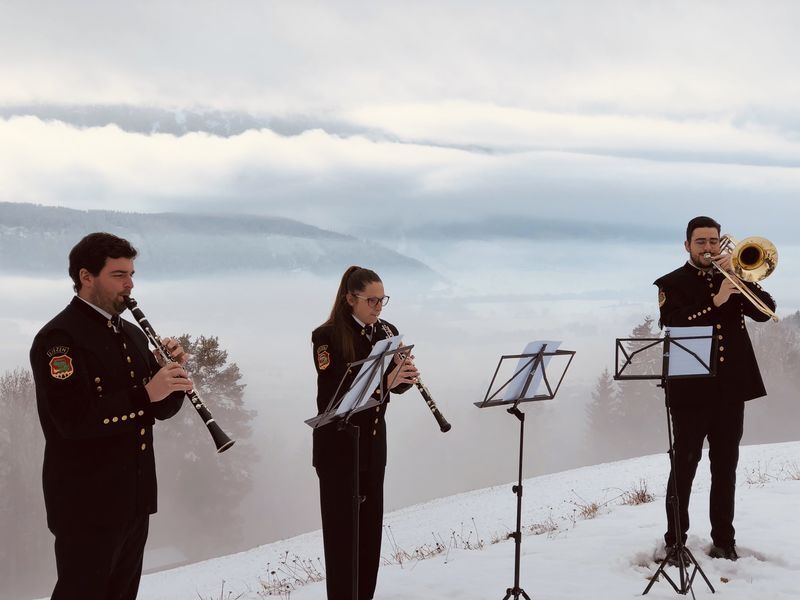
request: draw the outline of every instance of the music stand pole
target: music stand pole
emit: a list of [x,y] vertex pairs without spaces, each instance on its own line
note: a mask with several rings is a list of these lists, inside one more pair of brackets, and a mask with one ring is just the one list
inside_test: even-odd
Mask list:
[[531,599],[520,586],[520,568],[522,536],[521,527],[522,500],[523,492],[523,464],[524,432],[525,414],[521,412],[516,404],[506,411],[515,416],[519,421],[520,426],[519,441],[518,480],[517,485],[512,486],[512,492],[516,494],[517,498],[516,517],[516,530],[507,537],[514,538],[515,545],[514,588],[508,588],[503,600],[507,600],[512,597],[516,600],[521,596],[527,600]]
[[[520,569],[522,536],[521,527],[521,521],[523,485],[524,430],[525,414],[518,409],[519,399],[506,411],[518,419],[520,427],[519,438],[518,479],[517,485],[512,486],[512,491],[516,496],[516,530],[507,537],[513,537],[515,544],[514,587],[507,589],[503,600],[507,600],[512,597],[516,600],[521,596],[527,600],[531,599],[520,586]],[[534,358],[520,397],[524,397],[530,385],[532,377],[541,362],[545,347],[543,346]]]
[[[677,593],[684,595],[690,592],[695,599],[692,586],[697,572],[702,576],[713,594],[715,589],[691,552],[684,544],[680,519],[680,510],[677,486],[677,476],[671,416],[671,407],[667,382],[669,368],[670,352],[669,348],[671,340],[670,331],[666,330],[664,337],[664,346],[661,382],[657,385],[664,390],[668,437],[668,452],[671,468],[671,480],[669,485],[667,502],[673,515],[673,523],[675,542],[662,561],[641,595],[646,595],[659,578],[659,573],[663,575]],[[674,582],[665,571],[666,564],[670,563],[670,559],[676,562],[679,570],[679,586]],[[688,575],[691,563],[694,567],[692,574]]]
[[360,510],[360,506],[364,499],[360,492],[360,454],[359,449],[360,431],[360,427],[351,423],[348,418],[340,423],[339,428],[345,429],[351,437],[353,444],[352,449],[353,479],[352,512],[353,526],[352,536],[351,571],[352,575],[351,584],[351,595],[354,600],[358,600],[359,562]]

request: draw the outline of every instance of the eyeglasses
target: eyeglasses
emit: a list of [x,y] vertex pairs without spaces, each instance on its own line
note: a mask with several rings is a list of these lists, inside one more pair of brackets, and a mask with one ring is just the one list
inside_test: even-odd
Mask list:
[[355,295],[355,297],[365,300],[370,307],[374,308],[378,306],[379,303],[382,306],[386,306],[389,301],[390,296],[376,297],[364,297],[359,295]]

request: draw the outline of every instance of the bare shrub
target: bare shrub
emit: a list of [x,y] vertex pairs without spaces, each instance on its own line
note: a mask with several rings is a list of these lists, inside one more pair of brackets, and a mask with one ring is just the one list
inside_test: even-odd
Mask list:
[[633,485],[632,489],[623,492],[621,499],[622,505],[631,505],[631,506],[644,504],[652,502],[655,500],[655,495],[649,491],[646,479],[640,479],[638,483]]
[[755,467],[747,470],[745,480],[748,485],[755,486],[762,486],[777,478],[769,471],[769,468],[764,466],[759,462]]
[[390,526],[385,526],[386,536],[391,548],[388,555],[382,555],[381,560],[383,565],[398,565],[402,566],[405,562],[425,560],[445,553],[445,562],[451,549],[474,550],[480,550],[484,548],[485,544],[484,540],[479,536],[475,519],[471,518],[473,529],[467,529],[462,521],[460,531],[452,529],[447,541],[439,534],[434,532],[430,533],[434,541],[422,544],[410,551],[402,547],[398,544]]
[[439,536],[433,533],[431,534],[434,539],[433,543],[426,543],[419,546],[409,552],[400,546],[397,542],[392,530],[391,526],[385,526],[386,536],[391,548],[389,555],[381,557],[382,564],[385,566],[396,564],[402,567],[405,562],[425,560],[441,554],[447,550],[446,546]]
[[198,598],[201,600],[237,600],[241,598],[245,593],[240,593],[234,596],[232,591],[225,593],[224,589],[225,585],[224,579],[221,584],[220,592],[218,596],[210,596],[207,598],[198,594]]
[[531,524],[525,527],[526,531],[534,535],[541,535],[546,534],[551,539],[559,529],[559,524],[551,517],[549,517],[543,521]]
[[599,503],[594,501],[588,502],[586,501],[572,489],[572,493],[579,499],[570,501],[573,506],[573,514],[570,520],[574,526],[578,519],[586,520],[593,519],[597,516],[600,509],[608,503],[608,502]]
[[306,559],[293,555],[286,551],[275,568],[271,570],[269,562],[267,566],[267,579],[260,581],[262,588],[258,593],[261,597],[272,596],[287,599],[291,597],[291,592],[307,584],[321,581],[325,579],[324,568],[320,558],[312,559]]
[[796,461],[791,463],[786,463],[782,471],[783,479],[792,480],[800,480],[800,466]]

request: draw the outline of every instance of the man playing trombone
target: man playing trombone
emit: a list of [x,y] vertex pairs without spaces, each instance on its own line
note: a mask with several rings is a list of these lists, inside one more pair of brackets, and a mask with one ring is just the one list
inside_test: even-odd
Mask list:
[[[775,304],[772,298],[755,283],[742,280],[733,263],[740,263],[736,251],[726,252],[726,239],[721,240],[719,223],[710,217],[700,216],[688,222],[684,246],[690,258],[683,266],[657,280],[661,326],[712,326],[717,343],[716,377],[673,379],[667,381],[674,435],[674,472],[670,473],[669,490],[676,479],[682,542],[685,543],[689,526],[688,508],[692,482],[701,456],[704,439],[708,438],[711,475],[710,512],[712,546],[709,552],[710,557],[736,560],[735,530],[733,525],[735,484],[740,442],[743,432],[744,402],[766,394],[745,322],[746,317],[763,322],[774,316]],[[668,503],[665,541],[668,553],[676,543],[673,514]],[[761,255],[770,255],[769,249],[757,248]],[[769,269],[774,268],[775,257]]]

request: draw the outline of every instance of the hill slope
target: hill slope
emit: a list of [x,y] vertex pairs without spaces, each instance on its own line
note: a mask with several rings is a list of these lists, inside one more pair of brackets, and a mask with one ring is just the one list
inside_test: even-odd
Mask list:
[[[525,482],[521,586],[532,598],[563,599],[618,599],[640,595],[657,566],[653,558],[660,550],[664,524],[663,491],[668,465],[665,455],[656,455],[533,478]],[[514,544],[503,535],[514,525],[515,499],[508,485],[471,492],[403,509],[385,516],[384,557],[394,564],[381,567],[376,600],[484,599],[501,597],[513,582]],[[710,544],[707,510],[708,481],[707,454],[698,472],[690,511],[693,525],[687,543],[717,591],[734,600],[796,598],[800,559],[794,547],[800,528],[796,507],[800,496],[800,442],[742,447],[737,495],[737,525],[741,559],[736,563],[708,558],[705,553]],[[141,600],[217,599],[222,589],[243,600],[267,598],[264,585],[292,569],[294,557],[314,560],[322,555],[320,532],[314,532],[235,555],[143,577]],[[297,600],[324,600],[324,581],[305,585],[279,597]],[[656,501],[639,505],[623,505],[621,496],[645,480]],[[411,554],[418,547],[435,555],[426,561],[406,558],[401,566],[391,555],[401,550]],[[652,588],[649,598],[672,598],[676,595],[664,580]],[[694,588],[698,597],[712,597],[699,575]],[[279,566],[288,552],[289,567]],[[436,541],[443,545],[441,553],[434,550]]]

